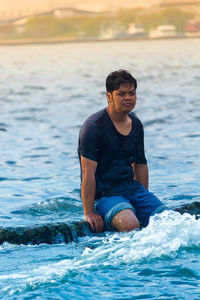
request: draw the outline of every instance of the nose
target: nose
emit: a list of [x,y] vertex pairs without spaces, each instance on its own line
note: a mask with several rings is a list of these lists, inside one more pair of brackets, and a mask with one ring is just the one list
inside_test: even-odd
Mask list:
[[128,99],[132,98],[131,97],[129,93],[127,92],[125,95],[125,100]]

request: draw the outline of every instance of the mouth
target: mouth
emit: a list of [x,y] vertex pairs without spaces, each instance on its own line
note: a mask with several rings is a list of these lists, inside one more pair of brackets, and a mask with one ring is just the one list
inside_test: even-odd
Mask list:
[[130,107],[133,106],[133,103],[124,103],[123,105],[126,107]]

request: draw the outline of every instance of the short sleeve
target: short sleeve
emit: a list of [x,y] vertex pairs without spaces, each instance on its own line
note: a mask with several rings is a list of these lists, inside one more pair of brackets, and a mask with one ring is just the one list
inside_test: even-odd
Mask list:
[[147,164],[147,161],[145,156],[144,145],[144,132],[142,123],[139,121],[137,130],[138,138],[136,149],[136,163],[141,164]]
[[79,155],[83,155],[82,156],[95,161],[98,162],[99,158],[99,145],[100,135],[100,131],[98,127],[95,122],[91,121],[86,121],[82,127],[80,132],[79,139]]

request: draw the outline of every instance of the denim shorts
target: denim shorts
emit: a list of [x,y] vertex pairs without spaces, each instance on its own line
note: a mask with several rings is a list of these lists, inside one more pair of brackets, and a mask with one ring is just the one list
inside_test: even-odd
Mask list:
[[162,211],[167,208],[155,195],[151,193],[145,188],[141,185],[137,191],[133,195],[129,196],[115,196],[103,197],[97,200],[96,201],[95,206],[96,212],[102,216],[107,230],[112,230],[111,223],[113,218],[116,214],[122,210],[127,209],[131,209],[136,216],[139,222],[141,227],[147,226],[149,221],[150,216],[154,214]]

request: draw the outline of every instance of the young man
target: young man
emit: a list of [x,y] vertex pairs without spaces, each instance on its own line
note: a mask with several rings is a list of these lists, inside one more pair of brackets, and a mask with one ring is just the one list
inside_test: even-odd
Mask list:
[[148,170],[147,163],[144,152],[144,138],[142,122],[131,112],[134,108],[136,104],[136,94],[137,82],[128,71],[120,70],[109,74],[106,80],[108,107],[90,116],[83,125],[80,132],[78,150],[81,167],[81,180],[82,178],[81,193],[85,220],[87,220],[94,231],[101,232],[104,227],[109,230],[124,231],[128,231],[139,228],[148,224],[150,215],[164,206],[153,194],[148,191]]

